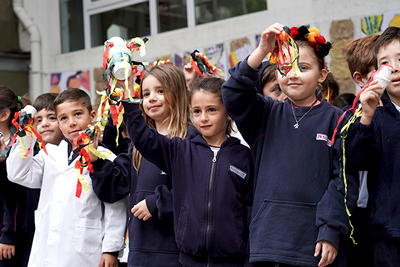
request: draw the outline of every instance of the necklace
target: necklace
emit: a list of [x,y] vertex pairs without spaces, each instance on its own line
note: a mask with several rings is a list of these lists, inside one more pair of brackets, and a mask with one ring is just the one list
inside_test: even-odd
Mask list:
[[299,123],[313,108],[315,104],[318,100],[317,98],[316,100],[312,105],[308,111],[298,120],[297,120],[294,110],[292,101],[291,104],[292,109],[294,120],[295,118],[296,124],[294,124],[294,128],[297,129],[299,128]]

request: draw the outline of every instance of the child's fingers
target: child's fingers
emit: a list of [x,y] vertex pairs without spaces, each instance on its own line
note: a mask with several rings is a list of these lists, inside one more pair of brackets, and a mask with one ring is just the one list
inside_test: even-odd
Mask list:
[[317,257],[319,254],[321,250],[321,245],[322,247],[321,242],[317,242],[315,249],[314,257]]

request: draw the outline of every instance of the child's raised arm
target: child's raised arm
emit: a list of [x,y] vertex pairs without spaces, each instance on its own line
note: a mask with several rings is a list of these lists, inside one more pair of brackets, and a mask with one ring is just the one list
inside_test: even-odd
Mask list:
[[259,45],[252,53],[248,58],[247,62],[249,66],[253,68],[253,69],[257,69],[263,60],[271,50],[275,47],[276,35],[281,33],[284,27],[285,26],[279,23],[274,23],[265,30],[261,35],[261,37]]

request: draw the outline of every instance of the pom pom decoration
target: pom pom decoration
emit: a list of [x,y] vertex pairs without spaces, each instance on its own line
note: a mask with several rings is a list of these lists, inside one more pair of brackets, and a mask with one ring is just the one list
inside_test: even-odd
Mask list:
[[93,172],[93,166],[90,161],[90,157],[88,151],[89,150],[95,155],[99,158],[108,158],[111,154],[108,150],[105,154],[101,154],[92,146],[90,144],[92,140],[93,142],[96,129],[94,126],[88,128],[72,141],[76,148],[71,155],[70,159],[74,154],[78,153],[80,157],[75,164],[75,170],[77,174],[78,178],[76,192],[75,196],[79,199],[83,188],[86,193],[90,190],[87,182],[84,178],[82,174],[85,167],[87,167],[88,171]]
[[15,113],[14,117],[11,121],[12,125],[10,129],[10,135],[9,142],[3,151],[0,155],[0,158],[4,157],[8,152],[12,146],[15,142],[18,136],[21,138],[21,155],[24,159],[29,155],[31,148],[31,143],[27,150],[25,149],[23,139],[26,137],[27,133],[30,133],[32,137],[36,137],[39,141],[39,144],[47,155],[47,151],[42,139],[41,135],[36,132],[32,125],[34,117],[37,113],[36,109],[32,105],[27,105],[20,111]]
[[219,71],[219,74],[222,78],[224,75],[221,69],[215,67],[215,65],[209,61],[206,57],[197,50],[194,50],[191,54],[192,59],[191,63],[193,67],[199,76],[203,78],[206,76],[214,76],[218,75],[217,70]]
[[[292,69],[297,76],[301,76],[301,68],[298,61],[298,51],[299,49],[297,44],[291,36],[291,32],[289,28],[285,26],[282,32],[276,35],[275,49],[271,50],[268,56],[269,60],[272,64],[278,64],[278,70],[282,76],[286,76]],[[285,51],[287,51],[287,55],[285,55]],[[285,63],[288,61],[289,63]]]
[[306,41],[314,48],[314,52],[315,52],[318,58],[322,59],[329,54],[329,52],[332,46],[330,42],[326,42],[326,40],[320,33],[318,29],[314,27],[309,29],[308,30],[306,26],[303,26],[299,27],[292,27],[290,30],[290,34],[294,40]]
[[[141,56],[146,56],[145,44],[148,40],[147,38],[141,39],[137,37],[128,42],[125,41],[118,37],[114,37],[105,42],[103,58],[103,71],[104,91],[102,92],[96,91],[101,97],[100,105],[99,106],[97,123],[102,133],[110,115],[113,119],[113,123],[117,128],[117,133],[123,120],[124,109],[121,103],[122,101],[132,103],[141,104],[143,100],[132,97],[128,85],[128,79],[130,75],[134,75],[138,73],[137,66],[140,65],[145,66],[147,63],[132,61],[132,52],[139,51]],[[116,87],[117,82],[117,78],[125,80],[125,87],[128,93],[128,99],[125,99],[125,92],[120,88]],[[118,147],[118,140],[119,134],[117,134],[116,142]]]

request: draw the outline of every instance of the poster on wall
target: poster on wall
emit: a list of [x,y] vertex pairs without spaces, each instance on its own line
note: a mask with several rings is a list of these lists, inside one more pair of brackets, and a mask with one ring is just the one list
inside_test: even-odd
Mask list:
[[79,88],[85,91],[90,96],[90,87],[89,70],[80,70],[78,71],[67,72],[57,73],[52,73],[50,76],[50,93],[59,93],[69,88]]
[[231,52],[229,56],[229,59],[231,67],[234,67],[240,61],[244,60],[253,50],[253,49],[248,38],[243,38],[232,41],[230,44]]
[[224,75],[220,75],[220,71],[218,70],[217,69],[218,76],[219,74],[221,78],[225,78],[225,80],[228,73],[227,58],[224,47],[224,44],[218,44],[213,46],[205,47],[203,50],[203,55],[212,63],[216,66],[216,68],[221,70],[223,74]]
[[393,11],[382,14],[375,15],[364,17],[363,17],[361,21],[362,33],[362,37],[364,37],[368,35],[377,34],[381,34],[388,26],[400,27],[400,10],[396,11]]

